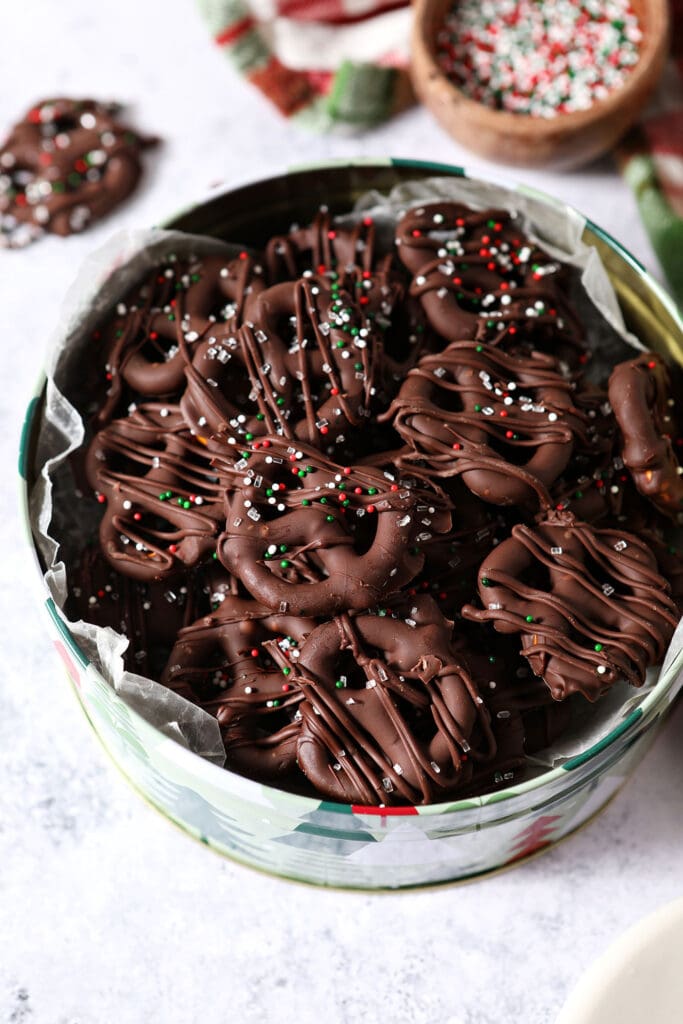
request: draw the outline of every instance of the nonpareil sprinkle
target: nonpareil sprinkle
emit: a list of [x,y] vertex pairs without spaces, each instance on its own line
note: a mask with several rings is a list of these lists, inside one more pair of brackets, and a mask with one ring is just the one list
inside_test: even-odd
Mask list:
[[453,6],[437,36],[437,56],[442,71],[469,97],[493,109],[545,118],[586,109],[623,85],[631,68],[637,63],[642,35],[637,18],[628,0],[464,0]]

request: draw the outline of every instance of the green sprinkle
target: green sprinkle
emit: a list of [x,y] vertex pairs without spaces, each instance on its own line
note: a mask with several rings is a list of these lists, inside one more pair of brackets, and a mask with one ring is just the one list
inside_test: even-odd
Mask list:
[[344,681],[340,679],[339,679],[335,681],[335,686],[338,690],[339,689],[345,688],[346,685]]
[[260,422],[263,421],[265,417],[263,413],[259,413],[256,415],[256,419]]
[[482,407],[481,404],[478,403],[474,405],[474,408],[475,412],[481,412]]
[[302,499],[302,503],[301,501],[302,506],[306,507],[310,506],[311,503],[310,500],[306,499]]
[[594,651],[598,653],[602,651],[603,649],[603,644],[597,642],[594,646]]
[[481,580],[481,584],[485,587],[487,587],[491,585],[491,583],[490,579],[486,577],[482,577]]
[[288,548],[289,547],[285,544],[281,544],[279,547],[279,552],[283,553],[287,552]]
[[290,567],[290,562],[286,559],[284,559],[280,561],[280,567],[284,569]]
[[245,439],[249,442],[253,441],[254,435],[251,433],[246,433],[245,435]]
[[525,621],[528,623],[532,623],[534,622],[534,618],[532,615],[528,615],[525,617]]
[[332,515],[327,515],[326,518],[326,522],[333,522],[335,517]]

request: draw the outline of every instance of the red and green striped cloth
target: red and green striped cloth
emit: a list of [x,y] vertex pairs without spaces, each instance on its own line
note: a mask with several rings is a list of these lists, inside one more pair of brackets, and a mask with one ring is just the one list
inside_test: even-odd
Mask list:
[[[314,131],[363,130],[379,123],[414,101],[408,78],[410,7],[408,0],[198,0],[214,38],[240,73],[270,99],[283,115]],[[683,62],[683,0],[671,0],[673,53],[653,109],[619,146],[616,154],[622,174],[634,193],[644,223],[675,298],[683,306]]]
[[319,131],[368,129],[414,101],[407,74],[410,7],[408,0],[198,0],[213,36],[240,73],[267,96],[283,114],[311,129]]

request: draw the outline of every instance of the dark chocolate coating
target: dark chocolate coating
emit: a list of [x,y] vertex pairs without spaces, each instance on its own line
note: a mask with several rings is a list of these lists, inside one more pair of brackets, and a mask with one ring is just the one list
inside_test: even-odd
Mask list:
[[413,545],[449,529],[450,513],[434,494],[401,485],[401,480],[368,466],[340,467],[305,445],[285,447],[277,438],[265,439],[267,455],[260,449],[258,463],[244,463],[252,474],[243,485],[229,494],[226,510],[226,528],[218,543],[218,557],[228,570],[236,575],[256,599],[273,608],[304,616],[333,614],[340,610],[369,608],[396,592],[420,571],[425,556],[413,551]]
[[[318,791],[332,799],[361,804],[423,803],[440,799],[469,780],[472,760],[491,758],[496,750],[487,714],[477,688],[450,645],[450,628],[429,598],[421,597],[404,605],[395,619],[389,615],[342,615],[318,627],[304,643],[297,666],[297,681],[304,698],[300,706],[302,726],[297,745],[298,764]],[[353,668],[340,679],[340,654],[348,650]],[[481,730],[481,749],[476,750],[469,744],[476,724]]]
[[576,435],[587,438],[588,420],[573,404],[570,382],[563,377],[555,360],[538,352],[529,357],[513,356],[472,341],[453,342],[441,353],[424,356],[410,373],[387,414],[415,454],[406,457],[405,462],[418,461],[438,477],[460,476],[470,490],[484,500],[499,505],[516,504],[534,508],[539,503],[551,505],[547,490],[568,465]]
[[166,582],[140,581],[121,574],[112,567],[96,546],[85,550],[79,564],[69,568],[66,611],[69,618],[82,619],[103,627],[111,627],[129,639],[129,646],[123,655],[126,669],[139,674],[154,676],[162,669],[179,630],[188,625],[209,606],[208,586],[201,573],[194,572]]
[[223,518],[223,491],[203,445],[190,434],[177,407],[148,403],[133,410],[127,418],[114,421],[96,435],[90,445],[86,461],[86,471],[90,484],[106,508],[100,524],[100,538],[103,554],[121,572],[141,580],[156,580],[173,575],[184,567],[193,567],[211,555]]
[[61,235],[79,232],[123,201],[135,188],[141,173],[140,152],[157,141],[135,134],[118,120],[119,106],[87,99],[53,98],[39,102],[14,127],[0,150],[0,245],[12,247],[25,245],[46,231]]
[[683,468],[674,448],[674,442],[683,443],[677,425],[676,395],[668,369],[661,357],[653,353],[643,353],[635,359],[619,364],[612,373],[609,383],[609,398],[623,436],[623,460],[630,473],[639,492],[649,499],[659,511],[683,524]]
[[131,291],[116,307],[115,315],[108,318],[95,332],[94,343],[106,352],[105,372],[109,384],[107,396],[96,418],[97,426],[103,426],[110,420],[127,396],[139,395],[176,400],[186,387],[186,373],[195,353],[211,353],[219,361],[209,365],[222,367],[223,349],[230,354],[230,340],[240,327],[245,299],[263,287],[260,269],[246,252],[229,261],[220,256],[177,259],[171,257]]
[[623,531],[591,528],[565,513],[532,527],[514,525],[510,537],[495,548],[480,567],[479,592],[484,611],[467,604],[461,611],[466,618],[481,622],[492,622],[499,632],[521,634],[522,650],[534,673],[544,679],[556,700],[578,690],[593,702],[615,682],[625,677],[633,686],[642,686],[647,668],[661,660],[678,621],[677,608],[669,596],[669,584],[658,572],[655,558],[645,544],[636,537]]
[[226,767],[261,781],[279,782],[295,769],[297,737],[300,731],[300,719],[294,719],[294,713],[303,698],[298,686],[288,680],[300,646],[316,626],[315,621],[275,613],[254,601],[230,595],[225,597],[213,612],[180,631],[160,681],[217,717],[226,749]]
[[503,210],[474,211],[459,203],[438,202],[407,210],[395,229],[399,257],[412,274],[411,294],[419,296],[432,327],[448,342],[474,339],[516,350],[547,343],[573,364],[585,350],[582,326],[554,279],[556,275],[564,277],[564,268],[526,238],[510,213]]

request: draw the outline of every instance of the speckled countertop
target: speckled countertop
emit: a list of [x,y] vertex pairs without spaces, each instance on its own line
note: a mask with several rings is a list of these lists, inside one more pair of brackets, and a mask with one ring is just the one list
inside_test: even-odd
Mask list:
[[[151,224],[199,197],[217,180],[234,185],[305,160],[386,153],[462,163],[484,175],[505,173],[470,157],[443,135],[424,111],[415,110],[361,139],[310,138],[290,127],[238,80],[208,40],[191,0],[99,2],[27,0],[3,20],[0,68],[0,131],[41,94],[91,94],[131,101],[136,123],[166,139],[135,199],[94,231],[67,241],[48,239],[21,253],[0,253],[0,330],[5,361],[0,437],[4,486],[0,491],[4,568],[0,602],[4,670],[0,697],[0,1024],[189,1024],[193,1022],[381,1024],[551,1024],[570,989],[588,963],[637,918],[683,892],[683,705],[677,709],[638,772],[598,820],[555,850],[520,868],[467,886],[406,894],[372,896],[312,890],[258,875],[221,859],[176,830],[135,795],[110,764],[81,713],[55,657],[37,604],[14,483],[20,423],[63,295],[84,256],[116,228]],[[656,266],[630,196],[607,160],[576,174],[525,173],[524,179],[574,204],[627,244],[651,270]]]

